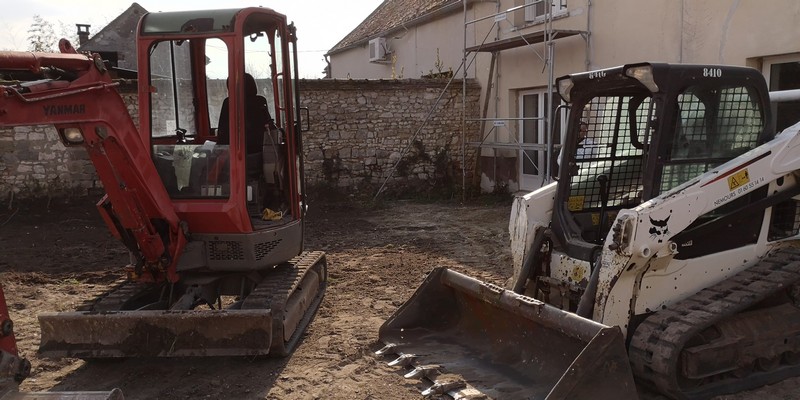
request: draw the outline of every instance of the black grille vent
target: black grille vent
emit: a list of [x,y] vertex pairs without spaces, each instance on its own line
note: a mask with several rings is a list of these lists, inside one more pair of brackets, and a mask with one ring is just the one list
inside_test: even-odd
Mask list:
[[245,260],[242,244],[237,241],[209,241],[209,256],[210,260],[221,261]]
[[280,239],[272,241],[259,243],[255,247],[255,257],[256,261],[260,261],[266,257],[278,246],[281,241]]
[[769,233],[769,240],[772,241],[790,237],[798,234],[800,227],[800,202],[795,200],[789,200],[778,204],[772,208],[772,214]]

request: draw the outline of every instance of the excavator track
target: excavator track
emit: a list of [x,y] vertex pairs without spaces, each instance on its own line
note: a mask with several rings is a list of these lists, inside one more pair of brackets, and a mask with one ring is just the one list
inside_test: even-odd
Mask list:
[[76,308],[77,311],[111,311],[120,310],[126,302],[143,290],[146,286],[137,282],[133,282],[123,278],[113,283],[112,288],[92,298],[87,300],[81,305]]
[[272,341],[269,354],[273,356],[286,356],[292,352],[321,304],[327,282],[327,265],[324,251],[305,252],[286,263],[278,265],[247,297],[242,304],[242,309],[270,309],[273,317],[273,330]]
[[46,313],[39,316],[42,340],[38,354],[45,357],[107,358],[141,356],[286,356],[293,350],[321,304],[327,282],[327,267],[324,252],[305,252],[288,262],[276,266],[241,303],[241,308],[214,310],[170,310],[143,308],[139,310],[124,310],[126,303],[138,297],[153,298],[153,290],[161,290],[145,284],[121,281],[112,289],[81,305],[76,312]]
[[[742,346],[753,345],[745,340],[735,338],[727,343],[716,344],[702,343],[698,346],[697,341],[702,339],[705,331],[718,329],[737,315],[771,296],[800,282],[800,248],[783,248],[775,252],[752,267],[714,286],[707,288],[688,298],[651,315],[638,326],[630,341],[629,354],[634,375],[640,380],[675,399],[698,399],[750,389],[800,374],[800,359],[772,355],[774,361],[766,361],[767,367],[743,361],[742,356],[746,351]],[[693,355],[687,350],[692,345],[701,352],[712,347],[717,360],[706,358],[706,376],[691,364]],[[800,314],[796,307],[792,306],[791,317],[785,319],[797,321]],[[786,339],[780,338],[777,346],[786,345]],[[686,378],[687,371],[694,373],[696,377]],[[768,312],[763,310],[754,312],[753,315]],[[781,322],[790,327],[791,322]],[[778,364],[782,357],[784,364]],[[737,364],[735,370],[730,364]]]

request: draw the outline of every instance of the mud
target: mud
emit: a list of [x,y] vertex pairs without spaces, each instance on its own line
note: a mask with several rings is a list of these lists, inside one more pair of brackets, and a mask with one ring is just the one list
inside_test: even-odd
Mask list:
[[[126,399],[418,399],[423,385],[404,379],[398,369],[386,365],[387,359],[372,354],[381,347],[377,341],[378,326],[408,297],[434,266],[445,266],[501,286],[512,272],[507,230],[510,204],[470,205],[394,202],[377,207],[313,204],[308,219],[306,249],[327,251],[330,284],[321,308],[295,353],[287,359],[198,358],[102,360],[44,360],[34,354],[40,340],[35,315],[48,311],[68,311],[101,292],[121,276],[121,267],[128,262],[127,251],[108,233],[90,199],[3,205],[0,214],[0,276],[15,324],[20,349],[33,365],[33,373],[21,386],[22,391],[123,389]],[[732,400],[756,399],[763,400],[800,398],[800,379],[795,378],[755,391],[717,398]]]

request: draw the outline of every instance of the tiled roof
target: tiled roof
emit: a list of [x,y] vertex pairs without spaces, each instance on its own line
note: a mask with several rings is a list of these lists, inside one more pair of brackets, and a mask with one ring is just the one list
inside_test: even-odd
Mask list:
[[386,0],[377,7],[366,19],[332,48],[328,51],[328,55],[341,51],[398,28],[413,26],[415,21],[427,16],[432,16],[440,12],[454,11],[461,8],[453,6],[461,4],[461,0]]

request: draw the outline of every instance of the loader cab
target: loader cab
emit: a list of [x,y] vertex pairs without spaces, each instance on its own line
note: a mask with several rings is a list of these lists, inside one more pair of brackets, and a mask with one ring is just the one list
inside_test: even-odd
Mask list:
[[234,232],[255,231],[298,220],[302,211],[299,146],[296,82],[296,41],[294,27],[287,24],[284,16],[266,8],[249,8],[238,10],[197,11],[147,14],[140,21],[138,41],[139,61],[140,129],[143,140],[151,146],[153,159],[159,174],[178,212],[195,231]]
[[[552,228],[556,240],[570,256],[590,262],[603,242],[619,210],[633,208],[646,201],[676,188],[707,171],[756,147],[771,138],[767,90],[758,72],[749,68],[720,66],[653,64],[629,64],[621,67],[566,76],[556,80],[560,95],[569,105],[568,130],[564,144]],[[741,224],[740,240],[755,241],[759,224]],[[669,221],[651,221],[655,234],[666,234]],[[705,248],[718,252],[720,246],[739,246],[735,239]],[[728,207],[732,209],[751,200],[745,196]],[[719,215],[707,215],[698,224],[706,223]],[[692,256],[688,250],[681,256]]]

